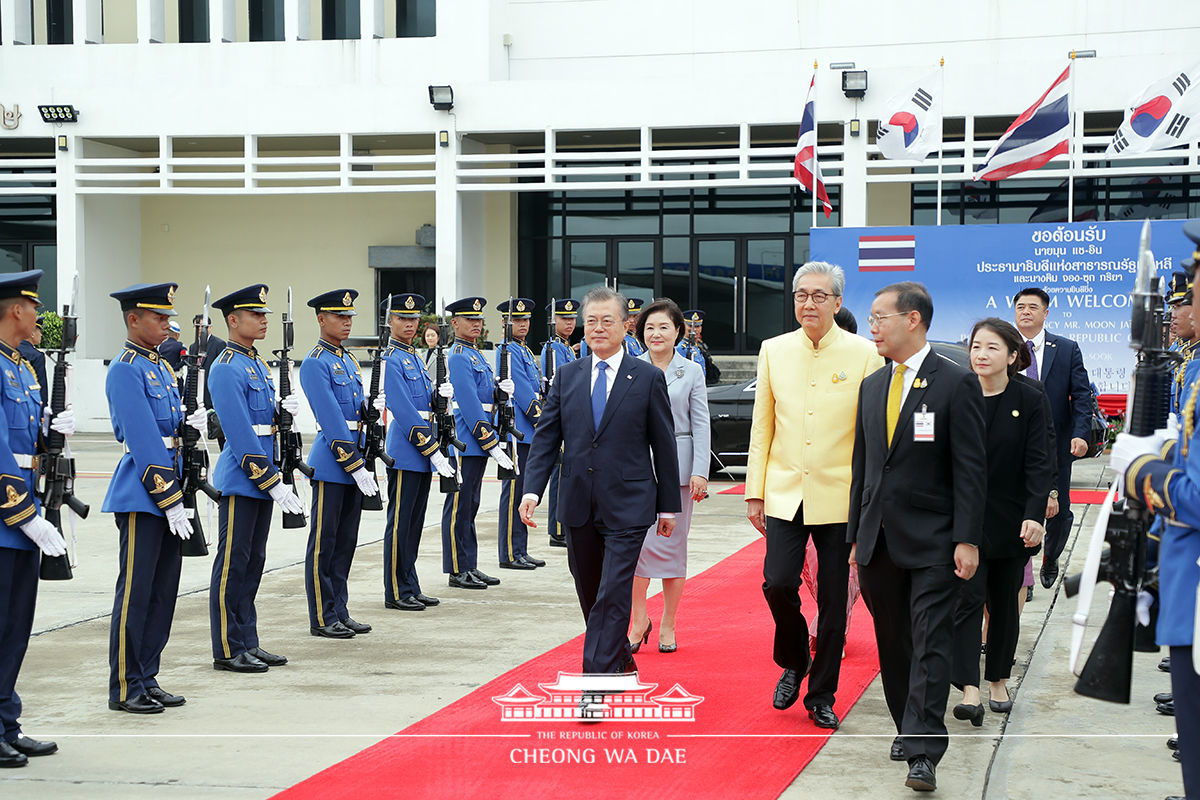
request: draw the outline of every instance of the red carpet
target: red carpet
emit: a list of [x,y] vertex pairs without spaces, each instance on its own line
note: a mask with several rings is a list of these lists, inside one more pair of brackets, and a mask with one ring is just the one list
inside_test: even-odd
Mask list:
[[[656,686],[643,695],[660,710],[651,716],[694,714],[694,720],[654,719],[589,723],[572,720],[504,721],[494,697],[507,695],[521,705],[535,704],[560,674],[579,671],[582,635],[526,663],[409,728],[277,795],[288,800],[409,797],[427,800],[449,797],[485,797],[562,798],[647,795],[658,800],[722,797],[776,798],[823,746],[830,732],[813,727],[801,702],[783,713],[770,707],[771,696],[780,671],[771,660],[773,625],[760,589],[764,542],[760,539],[688,582],[681,611],[680,648],[675,654],[658,654],[655,633],[637,658],[642,684]],[[861,603],[853,616],[835,711],[843,717],[879,671],[870,616]],[[649,600],[652,619],[661,616],[661,594]],[[617,696],[626,702],[637,694]]]
[[722,490],[717,494],[728,495],[745,495],[745,483],[741,483]]
[[[1106,492],[1105,490],[1091,490],[1071,489],[1071,504],[1098,504],[1103,502]],[[728,495],[745,495],[745,484],[741,483],[722,490],[717,494]]]

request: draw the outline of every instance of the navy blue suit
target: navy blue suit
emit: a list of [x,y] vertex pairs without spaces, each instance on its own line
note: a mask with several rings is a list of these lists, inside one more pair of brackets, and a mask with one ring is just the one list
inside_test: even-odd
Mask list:
[[[526,492],[543,494],[561,447],[562,457],[558,510],[560,523],[567,528],[568,559],[587,626],[583,658],[584,673],[609,673],[623,669],[632,656],[626,635],[631,605],[633,575],[646,532],[660,513],[681,511],[674,429],[666,383],[662,370],[624,354],[615,375],[608,375],[611,386],[598,427],[593,420],[591,396],[592,356],[562,365],[553,383],[535,433],[525,475]],[[655,475],[668,477],[659,482]]]
[[1044,346],[1038,356],[1038,376],[1043,384],[1050,403],[1057,447],[1057,484],[1059,507],[1058,514],[1047,521],[1044,543],[1044,560],[1055,561],[1061,554],[1071,531],[1073,520],[1070,504],[1071,465],[1075,459],[1070,453],[1070,443],[1073,438],[1089,439],[1092,392],[1080,349],[1074,341],[1047,332]]

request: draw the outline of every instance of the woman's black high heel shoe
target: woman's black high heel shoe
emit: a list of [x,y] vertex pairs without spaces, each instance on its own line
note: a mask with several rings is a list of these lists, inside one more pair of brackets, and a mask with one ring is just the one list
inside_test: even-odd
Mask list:
[[635,643],[631,643],[631,653],[636,654],[642,645],[648,642],[649,635],[653,628],[652,621],[648,620],[648,624],[646,629],[640,640]]
[[982,727],[985,711],[983,704],[973,705],[961,703],[955,706],[953,710],[953,715],[956,719],[963,720],[969,720],[974,727]]

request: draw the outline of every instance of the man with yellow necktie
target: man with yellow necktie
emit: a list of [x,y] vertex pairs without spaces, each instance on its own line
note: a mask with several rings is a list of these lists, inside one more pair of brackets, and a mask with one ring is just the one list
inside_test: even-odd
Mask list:
[[909,762],[906,786],[920,792],[936,789],[935,768],[949,744],[943,719],[949,694],[954,605],[961,582],[971,578],[977,566],[986,486],[984,403],[978,379],[970,371],[932,352],[926,338],[934,309],[924,285],[905,281],[881,289],[875,296],[868,321],[879,354],[893,362],[864,379],[859,394],[847,539],[852,544],[850,563],[859,568],[861,591],[874,620],[885,699],[899,735],[892,745],[891,759]]

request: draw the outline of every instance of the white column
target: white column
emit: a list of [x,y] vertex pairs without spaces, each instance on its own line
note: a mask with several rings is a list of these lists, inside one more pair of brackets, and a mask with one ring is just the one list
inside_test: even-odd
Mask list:
[[364,41],[384,38],[384,7],[383,0],[360,0],[360,38]]
[[284,35],[285,41],[311,40],[311,6],[309,0],[284,0]]
[[236,40],[236,13],[234,0],[208,0],[209,10],[209,43],[232,42]]
[[460,287],[458,273],[460,264],[459,247],[459,213],[457,184],[455,172],[459,146],[454,117],[449,114],[438,112],[438,117],[449,134],[449,144],[445,147],[435,144],[436,155],[435,172],[435,224],[436,228],[435,249],[436,286],[437,296],[435,305],[440,309],[442,302],[452,302],[459,297]]
[[143,44],[148,43],[161,43],[165,41],[165,19],[163,0],[137,0],[137,20],[138,42]]
[[844,148],[842,186],[840,197],[841,223],[842,227],[862,227],[867,225],[867,212],[866,169],[867,161],[865,136],[855,137],[846,136]]
[[102,5],[101,0],[73,0],[72,12],[73,18],[74,43],[88,43],[93,44],[102,42]]
[[4,45],[25,44],[31,44],[33,40],[31,5],[27,0],[0,0],[0,23],[2,23]]

